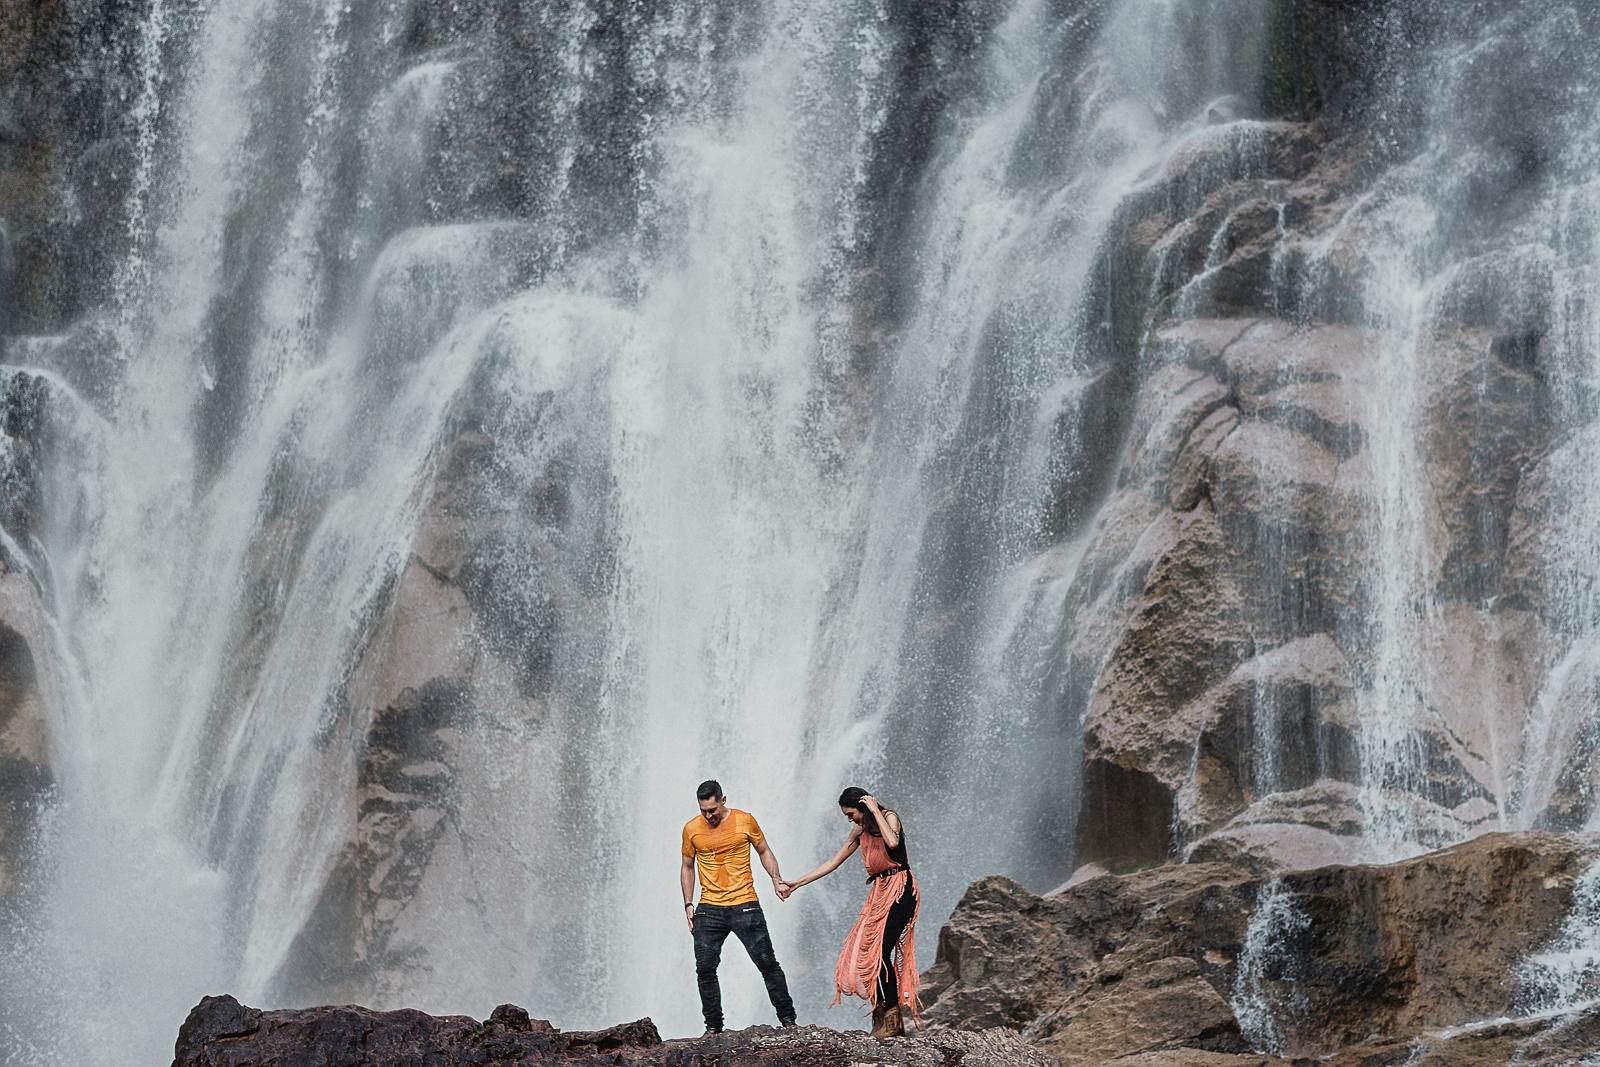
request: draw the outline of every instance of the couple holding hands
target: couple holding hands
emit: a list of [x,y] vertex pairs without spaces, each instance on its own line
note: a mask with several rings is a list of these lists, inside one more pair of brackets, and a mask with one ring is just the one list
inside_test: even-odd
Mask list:
[[[802,877],[786,881],[753,815],[727,806],[718,781],[708,780],[696,789],[700,814],[683,827],[681,882],[689,927],[693,935],[698,984],[707,1033],[720,1032],[723,1024],[717,969],[723,943],[730,932],[737,936],[761,972],[781,1026],[795,1025],[795,1010],[782,969],[777,962],[753,882],[749,852],[754,848],[780,899],[836,870],[859,847],[865,864],[869,889],[865,905],[844,943],[836,968],[834,1005],[845,995],[861,997],[871,1005],[874,1037],[900,1036],[904,1031],[902,1010],[917,1016],[920,1008],[913,933],[920,897],[910,869],[900,817],[861,788],[849,787],[839,796],[839,808],[852,825],[846,841],[830,859]],[[701,887],[699,906],[692,901],[696,869]]]

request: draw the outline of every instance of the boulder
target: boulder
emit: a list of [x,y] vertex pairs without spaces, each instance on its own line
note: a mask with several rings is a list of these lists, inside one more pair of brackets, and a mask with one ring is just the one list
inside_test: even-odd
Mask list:
[[[940,935],[936,961],[923,978],[929,1020],[939,1025],[1013,1025],[1064,1065],[1135,1062],[1264,1063],[1263,1054],[1369,1067],[1412,1062],[1483,1062],[1509,1048],[1554,1064],[1557,1049],[1581,1050],[1595,1024],[1590,1014],[1502,1022],[1519,1013],[1518,965],[1531,951],[1558,938],[1578,880],[1600,856],[1600,842],[1592,837],[1533,833],[1493,833],[1444,850],[1389,865],[1327,866],[1269,874],[1219,862],[1169,865],[1125,875],[1091,875],[1042,898],[1003,878],[974,882]],[[1162,1060],[1157,1053],[1193,1050],[1195,1060]],[[1444,1049],[1460,1049],[1461,1060],[1413,1058],[1445,1055]]]

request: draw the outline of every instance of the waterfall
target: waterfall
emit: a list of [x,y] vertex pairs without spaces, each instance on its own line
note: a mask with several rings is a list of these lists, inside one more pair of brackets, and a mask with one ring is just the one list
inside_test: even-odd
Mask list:
[[[1578,8],[1442,13],[1406,0],[1360,46],[1379,57],[1365,166],[1312,239],[1297,238],[1273,122],[1251,111],[1282,72],[1283,11],[1268,0],[1017,0],[460,4],[147,0],[133,24],[119,258],[102,301],[57,333],[7,337],[6,394],[37,391],[48,431],[39,524],[0,538],[5,566],[38,586],[53,791],[0,970],[0,1036],[22,1064],[162,1060],[188,1007],[208,992],[271,1006],[337,1000],[484,1015],[506,1000],[570,1028],[650,1015],[669,1036],[699,1030],[690,945],[678,923],[676,839],[705,777],[759,818],[787,874],[809,870],[842,842],[841,787],[869,786],[903,815],[930,936],[972,878],[1002,872],[1044,890],[1074,869],[1086,719],[1120,612],[1140,590],[1103,557],[1111,497],[1143,476],[1130,452],[1147,378],[1173,366],[1159,323],[1218,315],[1241,208],[1209,199],[1224,186],[1265,196],[1274,240],[1252,331],[1346,324],[1363,337],[1354,444],[1335,457],[1357,532],[1350,587],[1313,604],[1315,532],[1285,521],[1232,530],[1267,576],[1240,594],[1245,807],[1336,777],[1357,793],[1360,859],[1391,860],[1495,826],[1594,828],[1597,559],[1593,361],[1600,348],[1592,98],[1569,87],[1586,23]],[[1485,477],[1471,531],[1453,530],[1431,482],[1459,398],[1440,385],[1451,321],[1477,343],[1472,417],[1493,418],[1504,367],[1549,389],[1550,448],[1511,486],[1496,454],[1467,457],[1462,480]],[[767,911],[803,1020],[853,1026],[847,1011],[829,1014],[833,949],[860,903],[860,883],[842,873]],[[1318,709],[1279,682],[1299,638],[1331,634],[1353,664],[1344,719],[1356,766],[1294,731]],[[1253,1042],[1276,1049],[1274,949],[1301,921],[1274,889],[1258,903],[1233,1005]],[[1130,206],[1157,202],[1174,233],[1137,272],[1120,265]],[[722,974],[729,1021],[768,1018],[763,988],[729,950]],[[1553,133],[1517,118],[1517,96],[1484,74],[1528,63]],[[1171,758],[1197,780],[1203,738]]]
[[[3,980],[26,1010],[5,1024],[32,1063],[90,1059],[133,1026],[139,1059],[157,1059],[188,1004],[207,991],[278,1003],[339,999],[477,1013],[510,999],[570,1026],[650,1013],[670,1033],[696,1028],[688,942],[675,924],[675,840],[698,780],[714,776],[762,819],[788,871],[804,870],[841,839],[832,798],[844,784],[871,784],[904,812],[934,924],[973,875],[995,869],[1055,882],[1070,868],[1074,724],[1058,715],[1060,603],[1094,481],[1092,453],[1114,444],[1078,430],[1101,377],[1078,327],[1096,248],[1122,194],[1170,148],[1164,112],[1218,90],[1214,66],[1149,98],[1124,61],[1184,22],[1160,3],[1068,18],[1037,2],[942,22],[899,7],[816,2],[612,12],[582,4],[428,20],[399,1],[358,11],[336,1],[284,10],[240,0],[198,8],[151,7],[140,41],[137,177],[127,205],[131,252],[115,279],[116,329],[30,342],[24,373],[53,384],[87,344],[116,372],[89,397],[54,388],[52,423],[78,453],[47,485],[53,527],[39,551],[71,693],[54,710],[61,792],[41,866],[42,894]],[[812,1016],[826,1003],[830,949],[860,893],[842,877],[773,912],[779,952]],[[1097,70],[1079,159],[1060,152],[1041,90],[1056,46]],[[106,997],[104,1033],[60,1025],[85,980]],[[763,1018],[760,987],[728,974],[729,1013]]]

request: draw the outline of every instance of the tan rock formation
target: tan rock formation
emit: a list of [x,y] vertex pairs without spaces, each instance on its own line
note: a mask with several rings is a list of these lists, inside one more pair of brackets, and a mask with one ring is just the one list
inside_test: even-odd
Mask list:
[[[1125,869],[1178,857],[1224,831],[1211,856],[1243,850],[1256,862],[1296,864],[1310,842],[1352,857],[1361,814],[1347,801],[1348,819],[1290,810],[1302,795],[1319,811],[1336,791],[1362,780],[1358,740],[1365,715],[1406,716],[1417,765],[1387,803],[1414,811],[1408,832],[1420,843],[1459,840],[1520,805],[1524,823],[1574,829],[1593,787],[1594,736],[1559,731],[1593,687],[1586,665],[1559,690],[1544,681],[1562,657],[1573,589],[1593,586],[1595,570],[1582,550],[1594,506],[1573,490],[1600,453],[1591,434],[1555,440],[1553,412],[1564,403],[1546,379],[1549,265],[1534,252],[1467,259],[1443,278],[1425,324],[1408,324],[1386,310],[1383,200],[1362,195],[1372,175],[1355,162],[1375,149],[1328,117],[1196,133],[1148,191],[1128,200],[1118,224],[1115,291],[1131,293],[1114,331],[1142,360],[1116,483],[1100,508],[1067,607],[1063,653],[1090,682],[1081,698],[1084,765],[1076,860]],[[1415,548],[1400,593],[1420,605],[1404,634],[1382,633],[1374,598],[1395,538]],[[1403,642],[1408,697],[1375,695],[1374,644]],[[1314,22],[1334,53],[1360,12],[1319,8]],[[1381,486],[1409,480],[1407,527],[1389,532]],[[1414,454],[1392,442],[1396,422],[1415,427]],[[1268,832],[1257,806],[1269,798],[1283,834]],[[1554,762],[1523,782],[1516,766]]]
[[1533,833],[1486,835],[1461,845],[1388,866],[1331,866],[1262,876],[1225,864],[1168,865],[1129,875],[1092,877],[1042,898],[1003,878],[975,882],[941,934],[935,965],[924,975],[929,1019],[941,1025],[1015,1025],[1064,1065],[1136,1062],[1264,1063],[1261,1052],[1369,1067],[1410,1062],[1507,1062],[1508,1049],[1552,1064],[1557,1050],[1585,1049],[1595,1014],[1489,1025],[1517,1014],[1517,963],[1557,935],[1577,881],[1600,853],[1594,839]]

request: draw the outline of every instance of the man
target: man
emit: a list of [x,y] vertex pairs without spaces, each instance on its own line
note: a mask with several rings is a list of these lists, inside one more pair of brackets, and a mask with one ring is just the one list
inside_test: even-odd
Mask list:
[[[696,788],[700,814],[683,827],[681,885],[687,921],[693,937],[698,985],[707,1034],[722,1031],[724,1023],[717,972],[722,946],[729,932],[736,935],[760,971],[781,1026],[794,1026],[796,1014],[783,972],[776,958],[754,885],[749,853],[753,846],[775,887],[781,879],[778,863],[753,815],[727,806],[719,782],[709,779]],[[693,901],[696,867],[702,891],[698,908]]]

